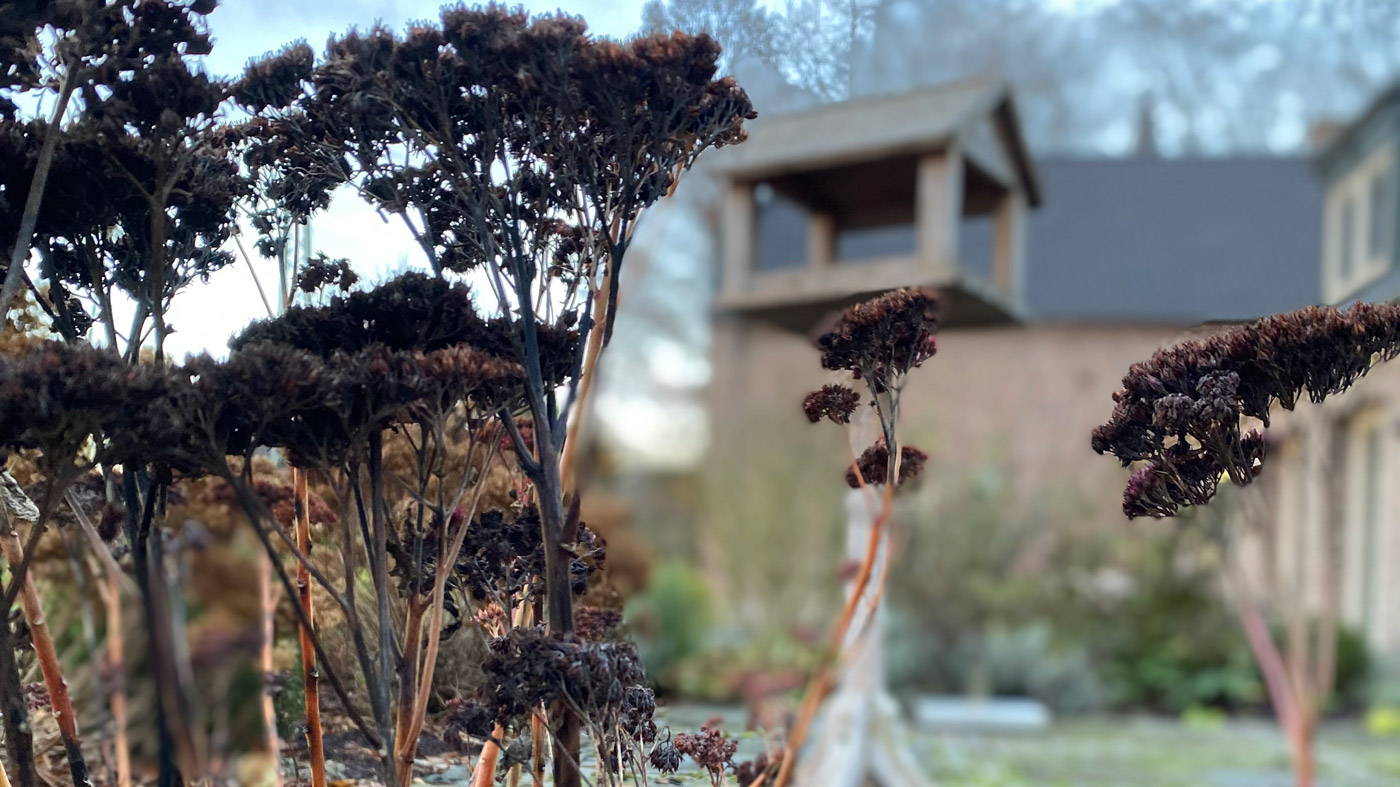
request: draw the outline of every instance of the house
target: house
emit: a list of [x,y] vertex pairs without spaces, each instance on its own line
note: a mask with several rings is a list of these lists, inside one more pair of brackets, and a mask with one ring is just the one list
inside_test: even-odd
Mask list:
[[[897,95],[872,97],[759,119],[748,143],[714,157],[725,184],[722,260],[713,348],[715,403],[739,429],[716,438],[731,462],[760,462],[760,448],[809,429],[795,407],[803,393],[829,381],[810,347],[810,335],[836,308],[892,286],[923,284],[942,289],[948,308],[937,357],[911,379],[904,412],[910,440],[931,452],[930,467],[965,468],[994,460],[1013,482],[1014,505],[1035,506],[1049,495],[1078,502],[1086,516],[1117,524],[1122,471],[1088,450],[1088,434],[1110,413],[1111,395],[1128,366],[1166,344],[1232,322],[1313,304],[1400,297],[1395,163],[1400,149],[1400,88],[1388,93],[1317,155],[1164,159],[1145,149],[1130,158],[1030,158],[1016,124],[1015,103],[1003,85],[964,82]],[[1279,418],[1273,430],[1280,442],[1261,487],[1276,507],[1276,534],[1250,546],[1263,579],[1322,598],[1324,578],[1336,576],[1344,614],[1379,651],[1400,652],[1400,495],[1390,491],[1400,479],[1400,368],[1382,369],[1333,402]],[[1335,547],[1341,571],[1328,570],[1328,545]]]
[[[1319,407],[1303,408],[1279,424],[1280,448],[1276,453],[1272,487],[1279,531],[1272,550],[1272,576],[1303,577],[1316,601],[1334,575],[1343,618],[1364,633],[1373,648],[1392,655],[1400,653],[1400,498],[1395,492],[1400,475],[1400,368],[1381,366],[1348,393]],[[1333,131],[1315,156],[1315,169],[1324,194],[1322,244],[1318,261],[1319,301],[1336,304],[1400,298],[1400,270],[1396,264],[1400,202],[1397,198],[1397,155],[1400,151],[1400,85],[1380,93],[1356,120]]]

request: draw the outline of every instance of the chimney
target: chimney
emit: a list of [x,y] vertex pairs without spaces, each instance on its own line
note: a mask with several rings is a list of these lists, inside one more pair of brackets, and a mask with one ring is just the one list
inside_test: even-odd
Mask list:
[[1150,91],[1144,91],[1140,96],[1138,102],[1136,137],[1134,155],[1138,158],[1149,159],[1159,157],[1155,129],[1153,99]]
[[1309,124],[1306,134],[1306,150],[1311,153],[1318,153],[1327,148],[1346,129],[1346,123],[1330,119],[1318,119]]

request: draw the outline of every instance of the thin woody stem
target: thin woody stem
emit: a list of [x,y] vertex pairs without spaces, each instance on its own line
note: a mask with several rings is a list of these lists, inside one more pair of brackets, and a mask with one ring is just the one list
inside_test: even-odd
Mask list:
[[113,727],[113,755],[117,787],[131,787],[130,749],[127,732],[127,698],[125,684],[124,628],[121,598],[122,585],[125,575],[77,499],[71,487],[65,493],[65,500],[78,523],[80,529],[103,569],[103,575],[98,582],[99,595],[105,611],[107,658],[106,667],[113,681],[109,701]]
[[[279,594],[272,581],[272,569],[268,556],[260,553],[257,557],[258,569],[258,588],[261,605],[260,614],[261,633],[259,649],[259,665],[264,681],[274,670],[273,648],[275,633],[275,615],[278,604]],[[273,787],[281,787],[283,783],[280,766],[280,754],[281,748],[277,725],[275,705],[272,695],[264,684],[260,700],[267,750],[272,765]]]
[[[298,559],[296,581],[299,603],[303,611],[298,627],[299,642],[304,680],[304,704],[307,729],[306,733],[313,787],[326,787],[326,772],[319,698],[319,672],[317,668],[315,647],[313,642],[315,618],[311,581],[306,561]],[[292,473],[295,501],[297,547],[301,555],[310,556],[312,547],[310,530],[309,493],[305,471],[293,467]]]
[[23,264],[27,257],[37,222],[39,212],[58,141],[62,134],[60,126],[75,87],[74,66],[65,70],[50,123],[45,133],[28,193],[18,232],[14,240],[3,285],[0,289],[0,309],[7,309],[17,293],[22,279]]
[[[438,652],[440,647],[447,581],[460,553],[486,486],[483,478],[475,484],[471,504],[465,513],[448,549],[439,562],[430,601],[430,615],[418,689],[409,718],[409,729],[404,740],[405,751],[400,754],[412,763],[418,739],[425,725],[428,703],[434,678]],[[483,477],[495,455],[495,447],[492,443],[486,453],[483,468]],[[405,659],[418,657],[415,640],[413,651],[405,645]]]
[[[30,636],[66,752],[71,774],[75,785],[90,785],[90,778],[88,768],[81,747],[76,715],[68,691],[53,638],[47,624],[40,599],[31,574],[25,571],[19,594],[22,609],[30,630]],[[7,510],[4,515],[3,532],[0,532],[0,551],[9,565],[15,567],[24,563],[23,548],[14,526],[14,518]]]
[[[597,374],[597,367],[603,346],[603,331],[594,328],[589,335],[581,371],[577,395],[568,425],[565,440],[560,457],[561,487],[566,496],[575,490],[575,468],[578,446]],[[604,274],[603,282],[594,295],[594,313],[606,320],[609,301],[608,294],[613,274],[613,266],[609,265]]]

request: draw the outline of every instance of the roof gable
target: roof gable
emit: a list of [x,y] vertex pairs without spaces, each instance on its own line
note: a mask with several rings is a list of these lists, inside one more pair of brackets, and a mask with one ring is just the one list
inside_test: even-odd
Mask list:
[[746,143],[726,150],[712,158],[712,164],[732,179],[753,180],[937,150],[955,139],[967,138],[985,153],[990,145],[1002,145],[999,157],[1005,160],[1033,204],[1039,201],[1039,188],[1031,160],[1021,136],[1010,91],[1004,83],[986,80],[966,80],[898,94],[868,96],[760,118],[754,123]]

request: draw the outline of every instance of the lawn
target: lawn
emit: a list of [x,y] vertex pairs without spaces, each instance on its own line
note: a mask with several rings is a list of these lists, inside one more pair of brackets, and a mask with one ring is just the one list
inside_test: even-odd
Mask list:
[[[931,777],[939,787],[1292,787],[1285,750],[1277,728],[1263,720],[1235,720],[1213,728],[1193,728],[1168,717],[1096,717],[1059,721],[1044,731],[915,732],[912,742],[917,754],[929,764]],[[1318,750],[1320,766],[1319,787],[1378,787],[1400,784],[1400,741],[1370,737],[1354,722],[1335,722],[1324,728]],[[685,705],[666,709],[662,714],[678,729],[693,728],[712,718],[720,718],[729,730],[742,728],[743,712],[731,707]],[[466,785],[468,769],[460,764],[424,778],[425,784]],[[652,778],[655,784],[705,784],[688,762],[684,773],[672,778]],[[739,759],[749,758],[763,747],[758,735],[740,735]]]
[[[1232,721],[1213,729],[1194,729],[1170,719],[1137,717],[1125,718],[1096,718],[1058,722],[1042,733],[940,733],[920,735],[916,744],[933,767],[933,774],[942,785],[964,785],[968,787],[1009,787],[1055,785],[1067,787],[1290,787],[1286,751],[1276,728],[1262,720]],[[1355,723],[1338,722],[1325,727],[1319,745],[1320,787],[1373,787],[1400,783],[1400,744],[1370,737]]]

